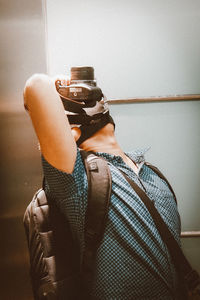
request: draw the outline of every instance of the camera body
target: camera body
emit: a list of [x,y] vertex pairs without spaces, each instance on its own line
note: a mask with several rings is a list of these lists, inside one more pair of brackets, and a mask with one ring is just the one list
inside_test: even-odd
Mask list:
[[59,94],[63,104],[68,120],[72,127],[79,127],[81,131],[81,135],[76,142],[78,146],[106,125],[106,124],[111,123],[115,126],[114,122],[112,118],[109,113],[109,110],[107,102],[100,88],[98,87],[94,78],[94,71],[93,67],[72,67],[71,70],[71,79],[67,83],[67,85],[63,86],[60,81],[56,81],[56,88]]
[[71,78],[66,86],[62,86],[58,80],[56,87],[59,94],[62,100],[65,109],[72,112],[76,112],[81,111],[82,108],[87,107],[92,107],[96,105],[96,102],[100,102],[103,97],[103,94],[100,88],[96,84],[96,80],[94,80],[94,71],[93,67],[72,67],[71,70]]

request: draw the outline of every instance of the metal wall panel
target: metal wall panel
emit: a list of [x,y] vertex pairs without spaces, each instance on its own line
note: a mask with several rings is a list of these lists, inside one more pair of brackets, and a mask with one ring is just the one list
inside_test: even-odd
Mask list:
[[24,212],[34,193],[41,185],[41,177],[40,154],[37,148],[37,140],[33,131],[30,120],[23,108],[23,87],[27,78],[33,73],[46,72],[47,68],[46,57],[46,42],[44,6],[45,2],[41,0],[24,0],[12,1],[0,0],[0,37],[1,41],[0,64],[0,168],[0,246],[0,294],[1,299],[8,300],[29,300],[33,299],[29,273],[29,263],[28,250],[22,221]]

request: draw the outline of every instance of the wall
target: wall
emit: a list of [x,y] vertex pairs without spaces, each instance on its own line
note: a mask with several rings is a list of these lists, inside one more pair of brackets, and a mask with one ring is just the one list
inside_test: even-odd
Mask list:
[[0,36],[1,42],[0,65],[0,145],[0,188],[1,192],[0,211],[0,292],[0,298],[6,300],[33,300],[29,274],[29,263],[28,250],[22,221],[26,206],[27,206],[36,190],[41,186],[41,178],[40,155],[37,148],[37,141],[28,116],[24,111],[23,104],[23,89],[26,79],[32,74],[36,72],[46,72],[46,52],[45,23],[44,8],[40,0],[24,0],[12,1],[0,0]]
[[49,70],[50,74],[65,73],[69,67],[79,65],[94,65],[99,84],[109,99],[128,98],[142,96],[199,93],[200,66],[200,42],[199,38],[200,24],[200,4],[198,0],[167,0],[163,1],[157,0],[126,0],[122,1],[116,0],[76,0],[72,1],[60,0],[56,1],[48,0],[47,5],[48,37],[49,61]]
[[[172,185],[177,196],[179,210],[182,222],[182,231],[187,231],[200,230],[200,217],[199,219],[200,203],[199,199],[200,191],[200,161],[199,157],[200,141],[200,136],[199,132],[200,124],[200,101],[187,101],[189,102],[157,103],[129,104],[110,105],[111,113],[116,123],[116,134],[120,143],[126,151],[133,149],[152,147],[146,154],[146,160],[157,166],[165,174]],[[184,251],[193,266],[200,272],[200,238],[184,238],[182,241]]]
[[[200,30],[200,2],[196,0],[189,1],[185,0],[168,1],[152,0],[117,1],[109,0],[96,1],[92,0],[59,1],[47,0],[48,55],[49,74],[68,73],[71,66],[82,65],[94,65],[97,82],[109,99],[123,99],[141,96],[159,96],[179,94],[199,93],[200,71],[200,41],[198,37]],[[127,150],[151,145],[151,149],[147,155],[147,160],[157,165],[167,175],[177,194],[182,223],[182,230],[200,230],[199,211],[200,207],[199,200],[200,189],[199,185],[200,171],[199,149],[200,145],[200,102],[188,101],[184,102],[158,103],[127,104],[111,105],[110,109],[117,124],[116,133],[121,145]],[[183,243],[184,249],[192,264],[200,271],[200,239],[184,239]]]

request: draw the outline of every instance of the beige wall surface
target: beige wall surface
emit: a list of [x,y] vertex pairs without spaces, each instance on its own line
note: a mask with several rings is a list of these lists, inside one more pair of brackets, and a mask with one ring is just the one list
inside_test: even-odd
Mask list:
[[72,1],[66,0],[47,0],[48,55],[49,59],[49,70],[50,74],[66,72],[69,67],[77,65],[94,65],[98,81],[108,99],[122,99],[143,96],[159,96],[181,94],[199,93],[200,63],[200,41],[199,37],[200,27],[200,0],[126,0],[122,1],[116,0],[76,0]]

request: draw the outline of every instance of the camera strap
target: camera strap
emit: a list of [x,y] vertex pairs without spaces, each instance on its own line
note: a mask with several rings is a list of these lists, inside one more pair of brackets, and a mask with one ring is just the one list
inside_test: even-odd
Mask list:
[[81,135],[79,139],[77,140],[77,144],[78,146],[82,144],[83,142],[89,138],[99,130],[105,126],[106,124],[110,123],[114,125],[115,127],[115,124],[113,120],[108,111],[104,114],[101,114],[101,117],[97,119],[92,118],[90,123],[82,125],[79,127],[81,131]]
[[74,113],[76,114],[67,114],[68,119],[70,124],[85,125],[91,125],[89,124],[97,123],[102,117],[102,113],[99,113],[92,116],[90,116],[85,113],[78,114]]
[[123,175],[128,182],[143,202],[148,210],[154,221],[159,233],[166,245],[171,255],[174,264],[176,268],[179,273],[184,279],[186,285],[189,291],[194,292],[192,291],[197,290],[197,293],[200,293],[200,277],[196,270],[193,269],[184,254],[181,248],[169,229],[161,216],[155,206],[154,201],[150,199],[144,191],[133,181],[123,172],[120,170]]

